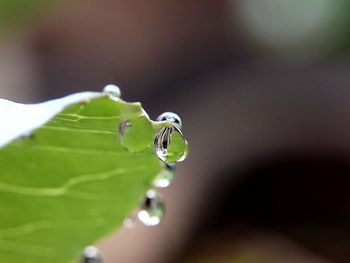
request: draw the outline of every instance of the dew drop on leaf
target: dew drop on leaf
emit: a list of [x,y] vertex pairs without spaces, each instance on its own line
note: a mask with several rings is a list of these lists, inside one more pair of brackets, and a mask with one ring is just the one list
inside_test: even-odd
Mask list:
[[103,92],[109,94],[112,99],[117,99],[121,97],[121,92],[119,87],[115,85],[111,84],[106,85],[103,89]]
[[119,125],[119,139],[121,144],[130,152],[139,152],[144,150],[148,147],[152,145],[153,137],[152,139],[153,130],[152,125],[146,117],[142,116],[134,119],[121,121]]
[[163,113],[157,117],[157,121],[168,121],[172,123],[177,125],[181,130],[182,126],[182,121],[180,117],[176,114],[172,112],[165,112]]
[[155,226],[159,224],[165,212],[165,206],[163,202],[162,197],[154,190],[148,190],[145,198],[141,205],[140,210],[138,213],[138,217],[139,219],[144,225],[149,226]]
[[154,140],[154,149],[156,154],[158,158],[164,162],[169,163],[181,162],[187,157],[188,153],[188,144],[183,135],[181,131],[177,126],[172,124],[170,127],[164,127],[158,130]]
[[173,180],[175,173],[175,164],[173,163],[166,164],[168,163],[166,163],[164,168],[158,175],[154,183],[154,186],[160,188],[164,188],[169,186]]

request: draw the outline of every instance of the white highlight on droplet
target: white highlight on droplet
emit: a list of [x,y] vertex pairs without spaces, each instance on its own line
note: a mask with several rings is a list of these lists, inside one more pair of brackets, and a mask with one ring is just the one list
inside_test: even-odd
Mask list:
[[139,210],[138,216],[139,220],[145,225],[148,226],[155,226],[159,224],[160,222],[160,218],[155,216],[150,216],[150,214],[145,210],[141,210],[140,212]]
[[89,246],[85,248],[84,251],[84,256],[88,258],[95,258],[99,257],[99,252],[97,248],[92,246]]

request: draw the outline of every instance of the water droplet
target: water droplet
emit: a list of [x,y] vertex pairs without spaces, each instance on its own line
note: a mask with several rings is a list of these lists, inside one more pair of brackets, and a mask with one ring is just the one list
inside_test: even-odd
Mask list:
[[170,164],[166,164],[164,168],[157,177],[154,183],[154,186],[160,188],[164,188],[169,186],[173,180],[175,172],[175,164],[171,163]]
[[157,117],[157,121],[168,121],[172,123],[177,125],[181,130],[182,126],[182,121],[180,117],[176,114],[172,112],[165,112],[163,113]]
[[128,217],[124,219],[123,224],[124,227],[130,229],[134,228],[136,224],[135,219],[132,217]]
[[154,149],[156,154],[158,158],[164,162],[171,163],[184,161],[188,154],[188,144],[183,135],[180,129],[176,125],[172,125],[169,127],[164,127],[159,130],[156,135],[154,141]]
[[101,254],[97,248],[92,246],[89,246],[85,248],[83,254],[83,258],[81,261],[81,263],[101,263],[103,262]]
[[151,146],[153,137],[152,139],[153,130],[152,125],[149,121],[145,116],[141,116],[131,120],[125,120],[120,122],[119,129],[119,139],[122,145],[131,152],[139,152],[145,149],[150,146]]
[[146,196],[142,204],[141,205],[140,211],[138,213],[138,217],[139,219],[144,225],[149,226],[155,226],[159,224],[161,219],[164,215],[165,211],[165,207],[161,197],[157,192],[153,190],[149,190],[148,192],[147,190]]
[[121,92],[118,86],[111,84],[106,85],[103,89],[103,92],[109,94],[112,99],[120,98],[121,94]]

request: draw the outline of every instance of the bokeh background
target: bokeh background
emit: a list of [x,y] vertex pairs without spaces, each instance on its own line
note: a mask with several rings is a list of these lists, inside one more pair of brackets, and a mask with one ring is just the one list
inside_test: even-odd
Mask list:
[[121,87],[123,99],[130,101],[140,101],[153,119],[164,111],[174,111],[182,117],[184,124],[183,130],[190,144],[191,154],[185,162],[178,165],[176,178],[171,186],[161,191],[167,203],[167,214],[158,227],[146,227],[138,223],[134,229],[122,229],[97,245],[104,253],[106,263],[220,262],[253,263],[311,263],[350,262],[350,18],[350,5],[348,0],[189,0],[185,1],[165,0],[85,0],[65,1],[31,0],[0,0],[0,97],[24,103],[33,103],[84,90],[100,90],[110,82]]

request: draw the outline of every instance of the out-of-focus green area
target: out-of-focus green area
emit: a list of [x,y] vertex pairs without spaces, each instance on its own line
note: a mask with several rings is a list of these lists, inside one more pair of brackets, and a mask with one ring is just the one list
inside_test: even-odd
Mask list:
[[[9,31],[20,30],[24,27],[28,27],[31,23],[40,21],[40,17],[45,18],[45,12],[53,11],[49,9],[53,4],[57,4],[58,1],[52,0],[0,0],[0,33],[3,32],[9,33]],[[69,4],[68,3],[63,4]]]
[[350,34],[348,29],[350,25],[350,20],[349,15],[350,6],[349,2],[345,0],[335,1],[328,0],[296,1],[289,0],[285,1],[271,0],[248,0],[246,1],[239,1],[239,11],[244,25],[247,30],[247,35],[264,48],[277,55],[296,62],[300,61],[304,62],[317,60],[321,58],[337,55],[340,55],[349,48],[350,40]]

